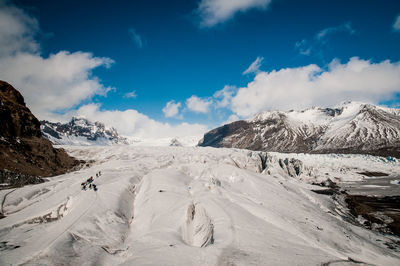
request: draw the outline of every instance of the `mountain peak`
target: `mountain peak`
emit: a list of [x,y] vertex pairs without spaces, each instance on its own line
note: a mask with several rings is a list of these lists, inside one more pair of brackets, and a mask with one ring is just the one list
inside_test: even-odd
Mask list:
[[377,155],[400,157],[400,110],[377,106],[372,104],[350,101],[333,108],[315,107],[298,111],[268,111],[260,113],[247,120],[234,122],[213,130],[205,134],[203,140],[198,144],[201,146],[230,147],[264,151],[314,153],[365,153]]
[[70,122],[64,124],[60,123],[54,123],[47,121],[41,121],[43,135],[55,144],[70,145],[100,145],[123,144],[127,144],[127,139],[123,137],[119,136],[118,132],[113,128],[108,128],[101,122],[92,122],[84,117],[72,117]]

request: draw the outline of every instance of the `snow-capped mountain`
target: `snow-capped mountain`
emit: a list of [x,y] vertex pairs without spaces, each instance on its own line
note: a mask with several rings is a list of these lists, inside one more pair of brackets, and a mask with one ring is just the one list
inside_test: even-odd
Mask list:
[[100,145],[123,144],[129,144],[126,138],[120,136],[114,128],[106,127],[102,122],[92,122],[84,118],[73,117],[70,122],[64,124],[60,123],[55,123],[47,121],[41,121],[41,128],[43,135],[55,144],[66,145]]
[[199,146],[227,147],[244,148],[254,150],[285,152],[326,153],[342,153],[369,154],[400,157],[400,110],[356,102],[347,102],[335,108],[313,108],[300,111],[290,111],[286,112],[280,111],[262,112],[247,120],[237,121],[212,130],[204,135],[203,139],[199,142]]

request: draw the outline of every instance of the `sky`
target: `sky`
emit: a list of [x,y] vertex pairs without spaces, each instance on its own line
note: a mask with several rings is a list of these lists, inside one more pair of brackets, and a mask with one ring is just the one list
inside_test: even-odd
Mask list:
[[67,121],[73,116],[83,116],[116,128],[121,134],[141,138],[154,138],[193,135],[200,135],[208,130],[228,122],[248,118],[261,111],[300,109],[316,106],[332,107],[349,100],[366,102],[398,108],[400,104],[400,1],[394,0],[301,1],[295,0],[261,0],[101,1],[0,0],[0,79],[5,80],[21,91],[28,106],[38,118],[54,121]]

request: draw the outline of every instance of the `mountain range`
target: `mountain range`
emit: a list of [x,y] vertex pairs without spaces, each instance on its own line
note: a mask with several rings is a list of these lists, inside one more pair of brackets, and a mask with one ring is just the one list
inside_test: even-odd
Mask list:
[[106,127],[102,122],[92,122],[85,118],[73,117],[69,123],[62,123],[58,122],[56,123],[43,120],[41,122],[41,129],[44,136],[54,144],[65,145],[100,145],[123,144],[128,144],[128,140],[118,134],[117,130],[111,127]]
[[326,153],[369,154],[374,155],[400,157],[400,109],[389,108],[358,102],[346,102],[335,108],[312,108],[300,111],[268,111],[260,113],[247,120],[238,121],[221,126],[206,133],[198,145],[204,146],[238,148],[263,151],[271,151],[289,153]]

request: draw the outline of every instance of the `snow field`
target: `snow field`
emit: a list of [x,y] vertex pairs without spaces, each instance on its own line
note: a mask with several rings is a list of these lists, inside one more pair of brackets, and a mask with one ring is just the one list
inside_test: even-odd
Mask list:
[[[205,148],[113,146],[109,147],[80,147],[64,146],[69,153],[79,159],[97,161],[93,166],[71,173],[55,177],[42,184],[20,188],[7,195],[4,205],[6,218],[0,219],[0,242],[7,242],[5,248],[0,248],[0,265],[14,264],[117,265],[317,265],[332,262],[351,265],[347,257],[375,265],[399,265],[400,255],[383,244],[391,239],[345,222],[340,214],[344,211],[327,196],[316,194],[310,191],[311,186],[298,181],[302,179],[308,181],[320,178],[327,170],[333,176],[340,172],[337,167],[341,165],[354,175],[355,171],[377,169],[395,172],[399,162],[392,164],[373,157],[371,162],[365,157],[334,158],[331,165],[325,165],[330,159],[316,155],[305,160],[303,169],[312,168],[293,178],[279,164],[279,160],[292,156],[283,154],[267,154],[265,170],[259,153],[243,150]],[[103,174],[94,180],[99,190],[81,191],[80,183],[100,170]],[[53,219],[36,219],[50,213]]]

